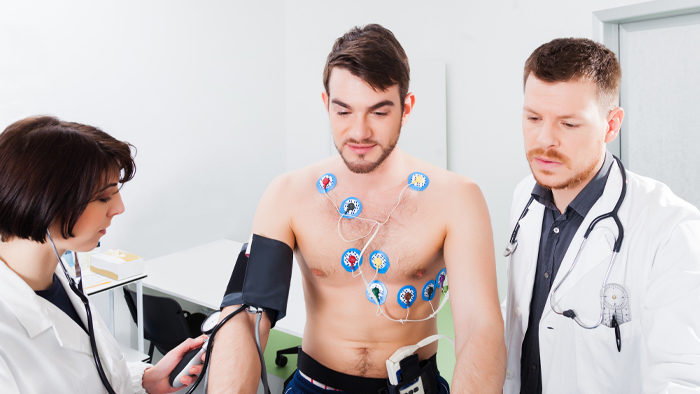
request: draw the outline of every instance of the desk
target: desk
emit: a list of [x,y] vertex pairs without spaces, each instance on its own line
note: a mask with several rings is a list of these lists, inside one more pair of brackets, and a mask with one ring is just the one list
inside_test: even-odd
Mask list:
[[[242,247],[242,243],[224,239],[150,260],[146,265],[146,272],[148,276],[143,282],[145,286],[169,295],[186,300],[213,310],[218,310],[238,255]],[[287,316],[278,322],[275,329],[300,337],[303,332],[305,320],[305,309],[300,271],[295,261],[292,276],[292,284],[289,299],[293,301],[288,303]]]
[[138,352],[144,353],[143,311],[143,285],[142,280],[148,276],[145,274],[137,275],[123,279],[115,280],[108,278],[91,271],[83,277],[83,283],[85,287],[85,294],[88,296],[100,293],[105,291],[109,291],[109,313],[110,317],[108,326],[113,337],[115,335],[114,318],[114,289],[125,285],[131,283],[135,282],[137,290],[137,312],[138,348]]

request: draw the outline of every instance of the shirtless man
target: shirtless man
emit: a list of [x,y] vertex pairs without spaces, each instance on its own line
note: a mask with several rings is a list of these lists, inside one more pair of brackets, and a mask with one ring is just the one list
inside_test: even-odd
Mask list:
[[[363,387],[387,385],[386,361],[400,346],[413,345],[437,332],[436,318],[428,318],[440,303],[439,284],[431,301],[424,300],[422,290],[446,267],[456,336],[456,364],[453,382],[453,392],[501,392],[505,370],[503,325],[498,302],[492,233],[487,206],[480,189],[472,180],[411,157],[396,146],[402,126],[410,119],[416,96],[408,92],[409,68],[405,53],[391,32],[378,25],[354,28],[336,41],[325,66],[323,101],[328,112],[337,155],[304,168],[281,175],[270,184],[258,206],[252,233],[283,242],[293,249],[302,274],[307,315],[300,356],[322,368],[296,374],[286,392],[327,392],[311,384],[311,380],[345,392],[381,392],[344,386],[347,379]],[[261,372],[254,340],[254,315],[241,313],[224,326],[216,338],[209,386],[210,392],[255,393]],[[381,309],[367,297],[369,290],[359,273],[360,268],[368,283],[376,279],[384,284],[380,294]],[[380,249],[390,261],[385,273],[371,265],[370,255]],[[437,352],[437,341],[417,351],[420,360],[427,360]],[[351,218],[359,204],[342,204],[347,197],[353,197],[363,205],[358,217]],[[437,374],[438,393],[448,393],[447,383]],[[427,176],[412,184],[420,191],[408,186],[415,171]],[[262,339],[265,343],[271,322],[263,318]],[[362,263],[347,250],[364,250]],[[323,183],[324,174],[334,174],[335,180]],[[413,293],[400,292],[408,284],[417,290]],[[223,315],[230,313],[238,306],[225,307]],[[341,218],[338,207],[349,213]]]

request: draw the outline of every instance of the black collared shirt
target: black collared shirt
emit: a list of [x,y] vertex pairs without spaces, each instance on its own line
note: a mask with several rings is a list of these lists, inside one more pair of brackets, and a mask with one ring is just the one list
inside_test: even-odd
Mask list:
[[596,175],[581,191],[567,207],[564,213],[560,213],[554,202],[552,192],[538,184],[533,188],[532,195],[534,199],[545,207],[541,233],[534,286],[532,295],[528,325],[522,345],[521,372],[521,394],[542,393],[542,385],[539,340],[539,323],[553,282],[563,259],[574,236],[586,215],[603,193],[614,157],[607,151],[603,165]]
[[53,276],[53,283],[49,289],[38,291],[34,291],[37,295],[45,299],[53,304],[65,313],[79,325],[83,330],[88,331],[83,324],[65,289],[56,275],[55,273]]

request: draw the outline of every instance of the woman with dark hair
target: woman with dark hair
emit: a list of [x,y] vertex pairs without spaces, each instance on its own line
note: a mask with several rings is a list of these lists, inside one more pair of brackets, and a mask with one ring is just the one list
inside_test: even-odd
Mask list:
[[[5,393],[166,393],[178,391],[168,383],[169,375],[186,352],[202,345],[203,338],[188,339],[170,352],[155,366],[139,363],[127,365],[117,343],[99,316],[91,311],[87,299],[74,281],[69,278],[59,257],[66,251],[88,251],[94,248],[109,226],[113,217],[125,212],[120,193],[120,186],[134,177],[135,167],[130,144],[115,139],[97,128],[76,123],[64,122],[52,117],[34,117],[15,122],[0,135],[0,392]],[[188,386],[195,381],[194,376],[185,376],[180,381]],[[196,376],[202,370],[199,365],[189,371]]]

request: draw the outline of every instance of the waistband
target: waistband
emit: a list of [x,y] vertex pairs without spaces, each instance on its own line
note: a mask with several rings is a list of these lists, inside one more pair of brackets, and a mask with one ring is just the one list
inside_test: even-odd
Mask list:
[[[350,375],[335,371],[324,366],[307,354],[299,346],[297,365],[299,371],[311,378],[329,385],[339,390],[353,394],[383,393],[387,393],[387,389],[390,384],[388,379],[380,378],[372,378]],[[419,362],[421,368],[430,363],[434,375],[438,374],[436,358],[435,354],[427,359]]]

